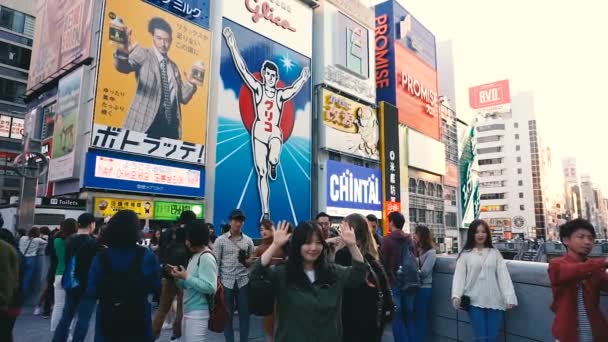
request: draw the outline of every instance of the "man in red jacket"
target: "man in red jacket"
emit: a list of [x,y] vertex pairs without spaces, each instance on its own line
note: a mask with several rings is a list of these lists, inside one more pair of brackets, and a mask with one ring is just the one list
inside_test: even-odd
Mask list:
[[594,227],[587,221],[583,219],[577,219],[560,226],[560,238],[567,247],[567,254],[563,257],[551,260],[548,271],[553,293],[553,303],[551,307],[555,314],[555,318],[552,329],[553,336],[560,342],[593,342],[608,341],[608,325],[599,308],[600,290],[608,291],[608,275],[606,271],[608,264],[608,259],[604,258],[594,259],[587,259],[593,247],[596,235]]

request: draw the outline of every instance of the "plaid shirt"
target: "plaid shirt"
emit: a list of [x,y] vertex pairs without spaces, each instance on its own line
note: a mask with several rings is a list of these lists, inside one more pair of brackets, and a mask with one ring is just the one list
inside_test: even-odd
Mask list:
[[219,263],[219,268],[220,278],[224,286],[230,289],[234,288],[235,281],[240,289],[242,287],[249,283],[249,276],[247,268],[238,261],[239,250],[246,250],[251,255],[254,248],[254,244],[251,238],[243,234],[237,239],[231,239],[231,233],[228,232],[218,238],[214,244],[214,252]]

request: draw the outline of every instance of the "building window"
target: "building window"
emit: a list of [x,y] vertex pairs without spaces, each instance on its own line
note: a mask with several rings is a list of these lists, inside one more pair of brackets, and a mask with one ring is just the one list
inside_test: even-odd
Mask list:
[[516,157],[517,162],[520,163],[521,163],[522,160],[521,157],[517,156],[519,157]]
[[522,174],[523,170],[520,168],[518,168],[517,172],[519,173],[517,174]]
[[329,151],[328,154],[329,160],[336,161],[341,161],[341,156],[340,154],[335,152]]
[[1,41],[0,42],[0,63],[23,69],[28,69],[30,64],[31,54],[31,50]]
[[506,205],[484,205],[486,206],[481,206],[480,209],[481,212],[489,212],[502,211],[506,211],[508,210],[508,206]]
[[502,152],[502,147],[490,147],[488,148],[478,148],[477,151],[478,154],[497,153]]
[[480,195],[480,200],[489,200],[504,199],[505,197],[505,193],[491,193],[487,194],[484,194]]
[[520,137],[519,136],[519,134],[515,134],[515,138],[517,141]]
[[427,189],[427,195],[430,196],[434,197],[435,195],[435,185],[431,183],[429,183]]
[[518,186],[523,186],[523,180],[519,180],[518,182]]
[[425,195],[426,193],[426,182],[424,181],[419,181],[418,184],[418,189],[417,193],[421,195]]
[[417,185],[417,183],[415,179],[413,178],[409,178],[409,192],[412,193],[416,193]]
[[503,136],[497,135],[494,136],[482,137],[477,138],[477,142],[480,143],[484,143],[501,141]]
[[520,192],[519,194],[519,198],[523,199],[524,197],[524,193]]
[[11,9],[3,6],[0,9],[0,27],[13,31],[20,33],[24,33],[25,24],[26,16],[25,14]]
[[524,205],[520,205],[520,209],[521,211],[525,211],[525,206]]
[[410,222],[416,223],[417,221],[418,223],[417,216],[417,209],[413,208],[410,208],[409,211],[410,218]]
[[456,227],[457,225],[457,217],[456,213],[447,212],[445,215],[445,225],[449,227]]
[[515,123],[514,124],[514,128],[519,128],[519,124],[517,122]]
[[480,164],[478,165],[485,165],[500,164],[503,162],[503,158],[492,158],[490,159],[480,159],[478,163]]
[[520,145],[516,145],[516,151],[520,151],[521,149]]
[[0,78],[0,100],[22,104],[24,103],[23,95],[25,94],[26,84],[19,82],[2,78]]
[[438,184],[436,187],[436,197],[441,198],[443,198],[443,188],[442,186]]
[[494,130],[503,130],[505,129],[505,125],[503,124],[493,124],[491,125],[481,126],[477,127],[477,131],[480,132],[482,132]]

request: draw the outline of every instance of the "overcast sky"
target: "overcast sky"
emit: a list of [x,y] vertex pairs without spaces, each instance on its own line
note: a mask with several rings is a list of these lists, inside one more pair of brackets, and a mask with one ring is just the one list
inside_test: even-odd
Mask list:
[[561,156],[575,156],[579,165],[579,173],[590,173],[594,181],[601,183],[604,189],[608,189],[608,163],[606,153],[608,145],[608,106],[604,105],[608,98],[608,14],[608,0],[581,0],[575,1],[553,0],[399,0],[413,15],[435,34],[437,41],[453,40],[455,54],[455,67],[458,110],[466,117],[473,115],[468,106],[468,87],[507,78],[510,82],[512,95],[524,90],[531,90],[535,93],[536,112],[544,142],[554,151],[554,165],[561,167]]

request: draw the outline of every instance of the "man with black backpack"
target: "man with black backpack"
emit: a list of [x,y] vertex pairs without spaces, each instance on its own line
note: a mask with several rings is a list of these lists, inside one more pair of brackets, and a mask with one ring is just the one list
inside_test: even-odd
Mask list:
[[90,319],[95,308],[96,303],[95,299],[87,297],[84,294],[87,286],[88,274],[92,261],[100,248],[99,243],[90,235],[95,228],[95,219],[93,215],[89,213],[83,213],[78,218],[78,232],[68,239],[66,247],[66,257],[65,261],[66,267],[62,280],[62,285],[66,292],[66,300],[61,319],[57,327],[53,337],[53,342],[65,342],[68,338],[71,323],[75,315],[78,314],[78,318],[73,335],[72,342],[81,342],[85,340],[88,330]]
[[393,335],[396,342],[409,341],[408,332],[406,329],[406,320],[413,310],[413,302],[415,294],[420,285],[419,269],[417,265],[417,261],[414,244],[410,235],[403,232],[403,228],[405,224],[405,218],[400,212],[391,212],[388,216],[390,234],[383,238],[380,250],[380,255],[382,263],[387,273],[391,287],[393,298],[397,308],[392,324]]

